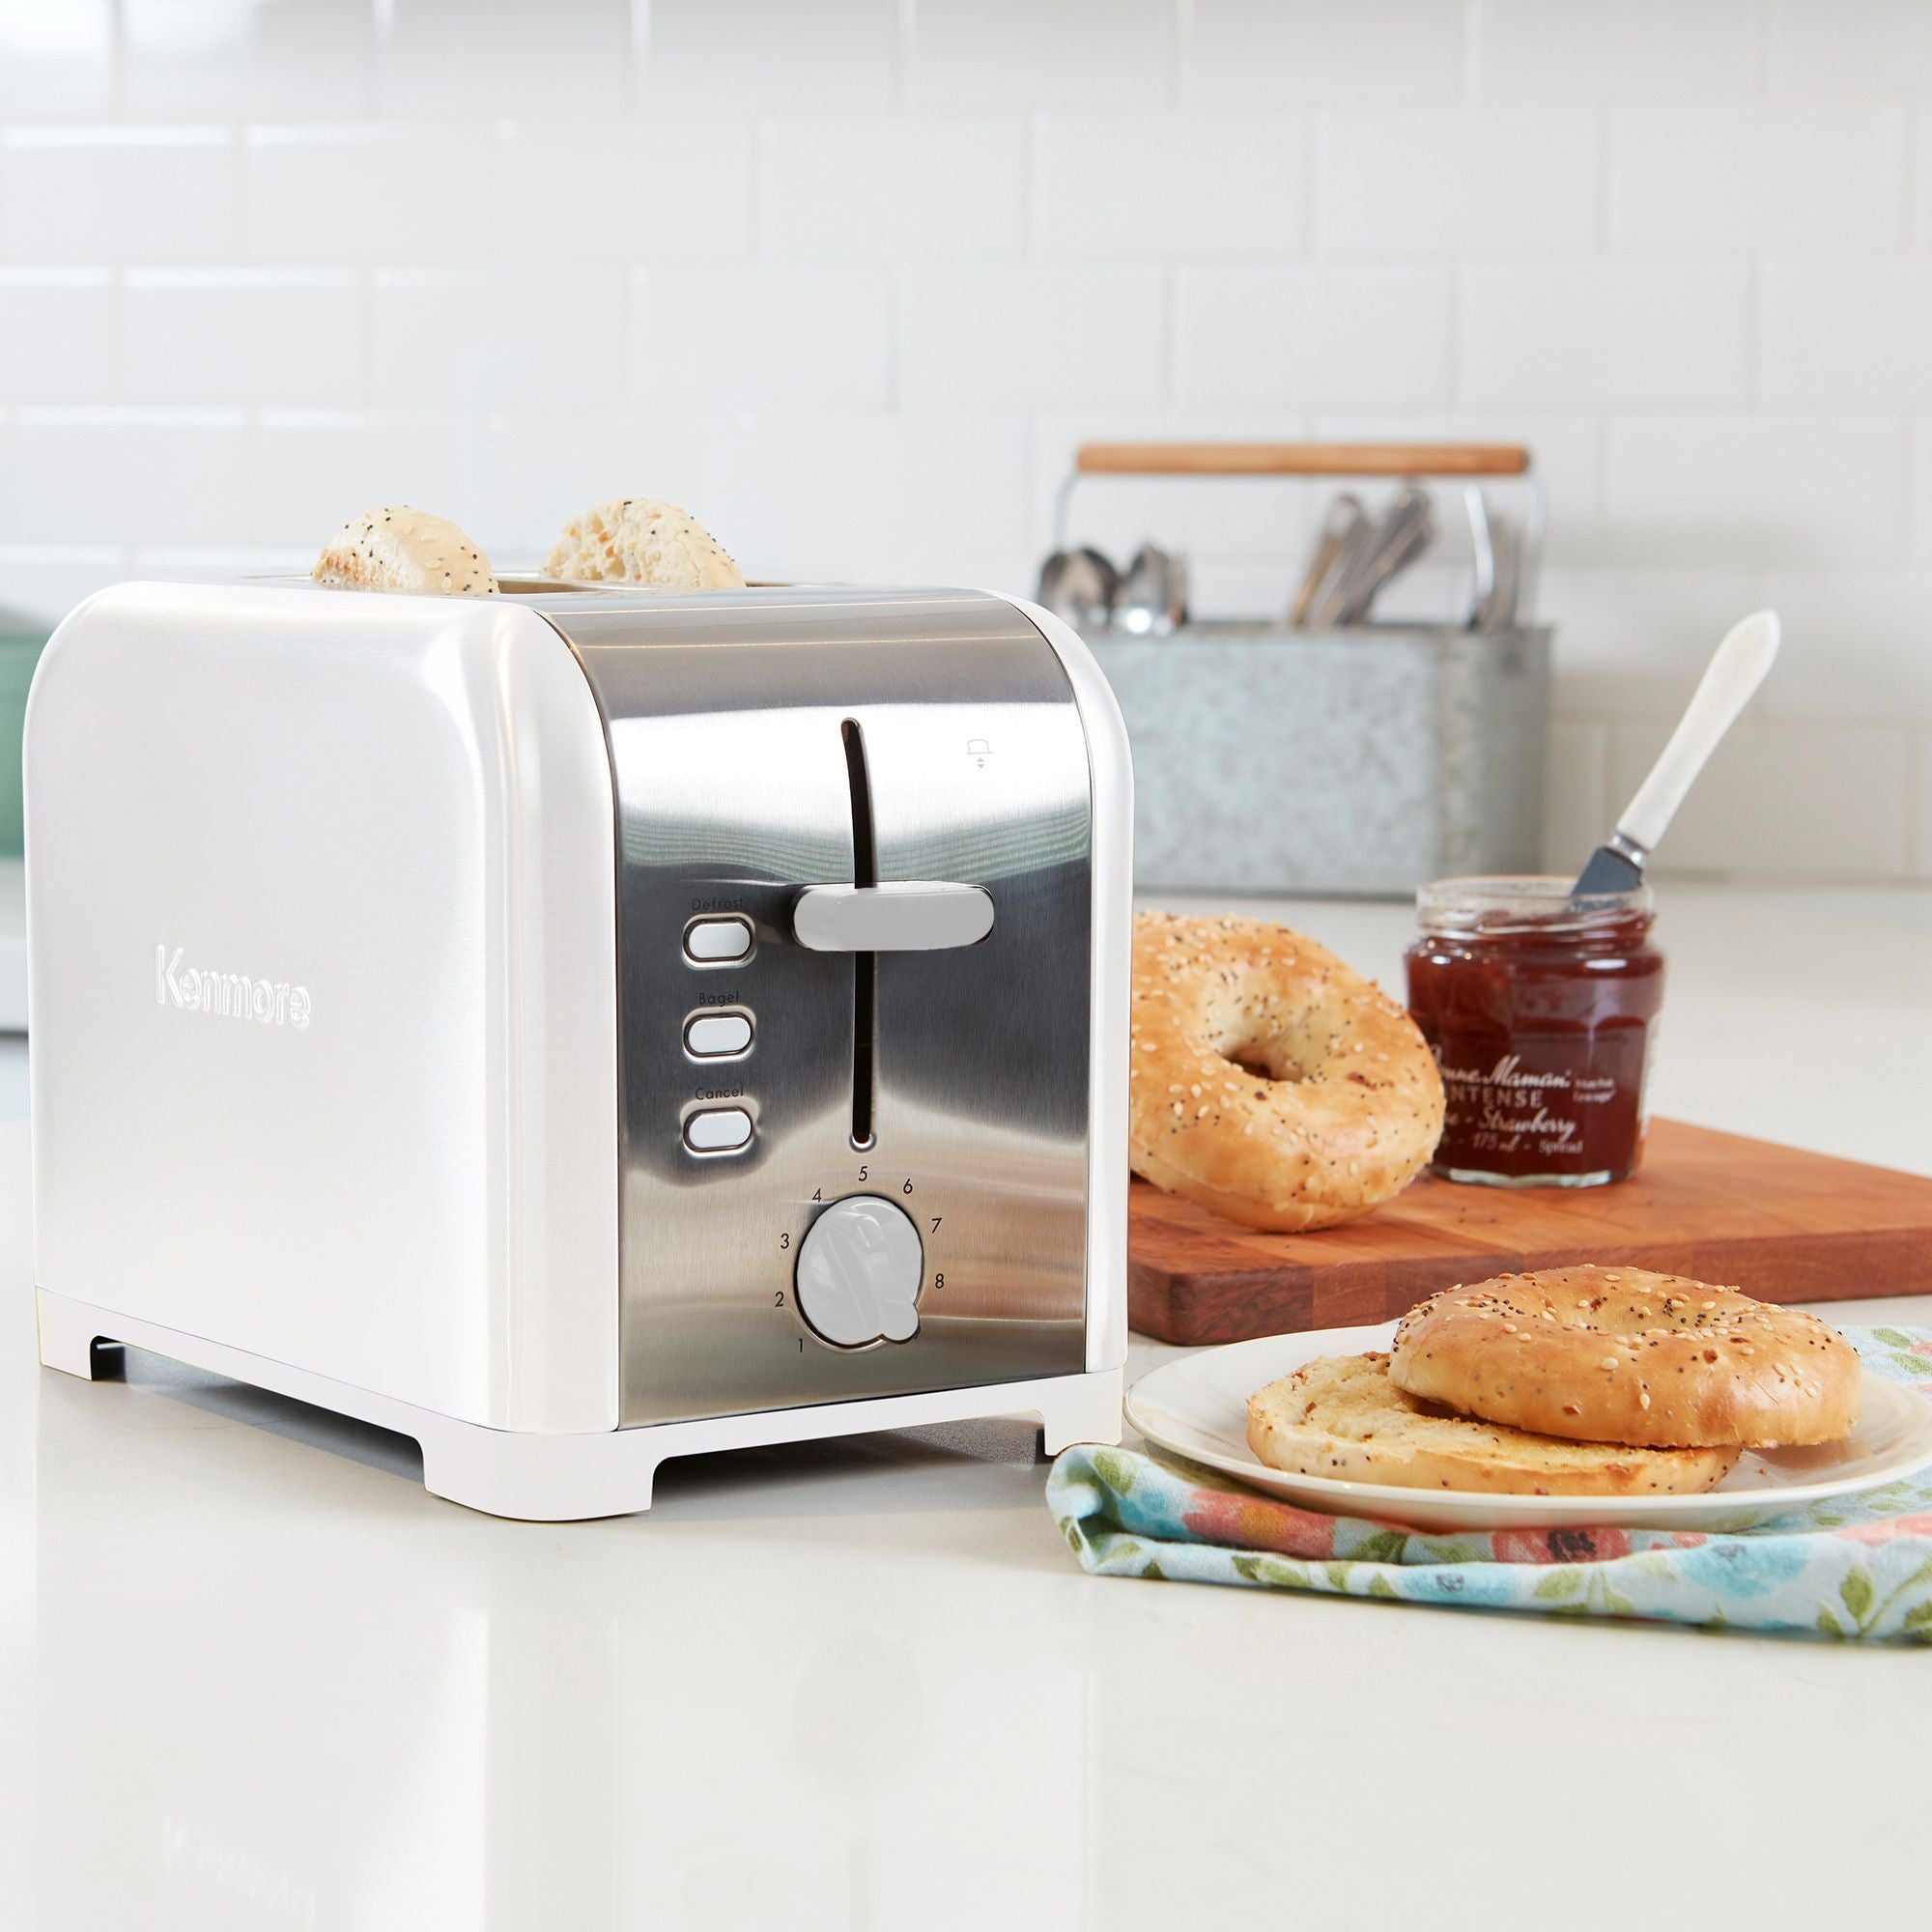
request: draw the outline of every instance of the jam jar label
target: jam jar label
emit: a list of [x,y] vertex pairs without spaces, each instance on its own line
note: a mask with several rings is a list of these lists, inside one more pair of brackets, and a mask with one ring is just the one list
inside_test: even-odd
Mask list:
[[1624,1034],[1600,1035],[1586,1044],[1574,1037],[1545,1038],[1518,1034],[1506,1041],[1447,1039],[1436,1043],[1446,1100],[1446,1121],[1436,1163],[1461,1168],[1577,1175],[1627,1166],[1631,1148],[1641,1130],[1645,1046],[1642,1028]]

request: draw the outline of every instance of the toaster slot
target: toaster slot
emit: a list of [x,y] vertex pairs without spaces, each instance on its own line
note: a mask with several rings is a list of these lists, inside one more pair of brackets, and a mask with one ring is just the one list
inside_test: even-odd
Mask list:
[[[867,952],[853,953],[853,1004],[854,1008],[851,1142],[855,1149],[868,1149],[873,1143],[876,1017],[877,953]],[[878,885],[877,850],[872,812],[871,792],[863,730],[858,722],[848,717],[841,725],[851,802],[854,885],[867,889]]]

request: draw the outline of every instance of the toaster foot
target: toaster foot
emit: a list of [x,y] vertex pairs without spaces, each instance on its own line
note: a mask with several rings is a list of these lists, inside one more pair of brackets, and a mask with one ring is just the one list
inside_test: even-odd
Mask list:
[[38,1290],[36,1296],[41,1361],[43,1365],[84,1379],[113,1379],[118,1378],[122,1352],[117,1343],[99,1331],[91,1309],[63,1296]]

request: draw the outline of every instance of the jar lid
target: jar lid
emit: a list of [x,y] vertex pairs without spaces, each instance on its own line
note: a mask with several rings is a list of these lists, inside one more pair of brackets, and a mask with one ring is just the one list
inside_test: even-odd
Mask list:
[[1425,931],[1451,933],[1526,932],[1576,933],[1599,929],[1636,918],[1650,920],[1654,909],[1651,888],[1643,883],[1626,892],[1572,897],[1573,877],[1555,875],[1492,875],[1443,879],[1419,887],[1416,895],[1418,921]]

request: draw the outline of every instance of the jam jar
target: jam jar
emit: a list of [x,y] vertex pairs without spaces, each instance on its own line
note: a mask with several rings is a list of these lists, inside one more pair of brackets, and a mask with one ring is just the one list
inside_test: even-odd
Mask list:
[[1663,957],[1650,943],[1654,912],[1649,888],[1573,900],[1569,879],[1532,876],[1446,879],[1422,888],[1417,895],[1419,935],[1406,953],[1408,1008],[1439,1062],[1447,1114],[1432,1171],[1452,1180],[1510,1186],[1589,1186],[1623,1180],[1637,1165],[1647,1117],[1645,1091],[1663,983]]

